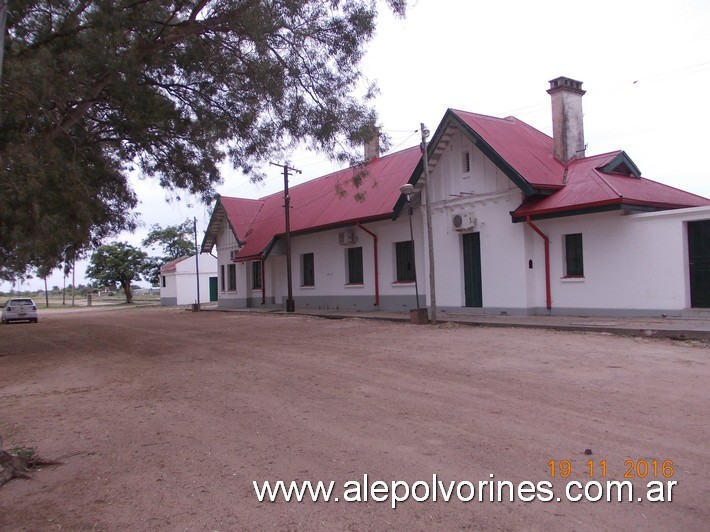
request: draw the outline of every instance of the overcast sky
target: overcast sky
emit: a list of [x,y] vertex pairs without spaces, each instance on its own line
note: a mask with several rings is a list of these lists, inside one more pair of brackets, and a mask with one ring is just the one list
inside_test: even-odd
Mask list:
[[[551,113],[548,81],[561,75],[582,81],[587,94],[583,97],[584,122],[588,156],[623,148],[641,170],[642,176],[710,198],[710,167],[704,160],[710,114],[710,2],[706,0],[597,0],[593,2],[572,0],[499,0],[491,3],[468,0],[415,0],[405,20],[396,19],[382,6],[376,39],[371,43],[363,66],[365,75],[381,89],[375,104],[385,131],[392,139],[393,151],[418,144],[418,127],[422,121],[434,132],[448,107],[500,117],[515,116],[551,136]],[[134,235],[120,235],[117,239],[138,245],[152,224],[173,225],[196,216],[200,243],[212,209],[188,197],[166,204],[163,191],[154,182],[142,181],[135,185],[142,202],[138,209],[145,226]],[[269,167],[265,183],[251,184],[246,176],[226,175],[224,184],[216,189],[222,195],[256,198],[279,191],[283,184],[279,168]],[[316,178],[335,169],[324,155],[293,153],[290,163],[304,172],[290,183]],[[85,264],[77,264],[77,284],[84,283]],[[41,280],[31,280],[22,287],[41,288]],[[60,274],[49,280],[50,286],[63,284]]]

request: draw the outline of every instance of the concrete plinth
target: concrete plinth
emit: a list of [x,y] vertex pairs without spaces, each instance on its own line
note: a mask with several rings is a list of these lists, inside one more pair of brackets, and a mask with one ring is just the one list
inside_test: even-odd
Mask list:
[[428,316],[428,312],[427,308],[419,308],[417,309],[410,309],[410,322],[413,324],[428,324],[429,321]]

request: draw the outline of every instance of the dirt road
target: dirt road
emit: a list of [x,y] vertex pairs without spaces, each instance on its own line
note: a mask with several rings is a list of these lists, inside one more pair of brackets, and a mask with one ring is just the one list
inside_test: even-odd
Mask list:
[[[0,326],[0,428],[5,448],[32,446],[45,458],[61,458],[62,465],[42,468],[28,480],[15,480],[0,488],[0,530],[466,530],[706,530],[710,517],[710,385],[710,358],[707,344],[530,330],[419,326],[359,320],[327,320],[310,317],[141,308],[133,310],[91,310],[41,315],[39,325]],[[340,502],[259,502],[252,481],[268,481],[335,481],[332,497]],[[567,502],[565,488],[568,482],[621,480],[632,472],[633,502]],[[393,510],[391,492],[384,502],[375,502],[396,481],[407,482],[425,502],[402,501]],[[649,481],[672,482],[672,502],[644,502]],[[493,502],[481,481],[508,481],[515,492],[512,503],[503,484],[504,502]],[[346,502],[357,497],[366,484],[368,502]],[[441,500],[451,485],[451,502]],[[584,495],[574,484],[570,496]]]

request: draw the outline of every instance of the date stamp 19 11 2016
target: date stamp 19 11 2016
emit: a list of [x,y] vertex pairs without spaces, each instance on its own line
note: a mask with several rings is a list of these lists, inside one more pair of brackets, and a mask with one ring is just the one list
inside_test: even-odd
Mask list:
[[573,465],[572,461],[567,459],[551,460],[547,463],[551,478],[604,478],[645,479],[649,478],[654,479],[669,479],[674,477],[675,472],[673,461],[668,459],[664,460],[626,459],[623,464],[611,465],[605,460],[589,460],[580,466]]

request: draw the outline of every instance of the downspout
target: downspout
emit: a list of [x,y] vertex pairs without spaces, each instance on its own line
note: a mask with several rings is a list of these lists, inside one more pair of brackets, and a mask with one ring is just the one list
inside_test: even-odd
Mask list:
[[379,307],[379,280],[378,257],[378,239],[377,235],[366,228],[358,221],[356,225],[365,232],[373,237],[374,249],[374,263],[375,285],[375,301],[374,306]]
[[531,220],[530,215],[526,215],[526,224],[531,227],[544,241],[545,264],[546,296],[546,307],[549,312],[552,308],[551,293],[551,284],[550,263],[549,240],[548,236],[543,233]]

